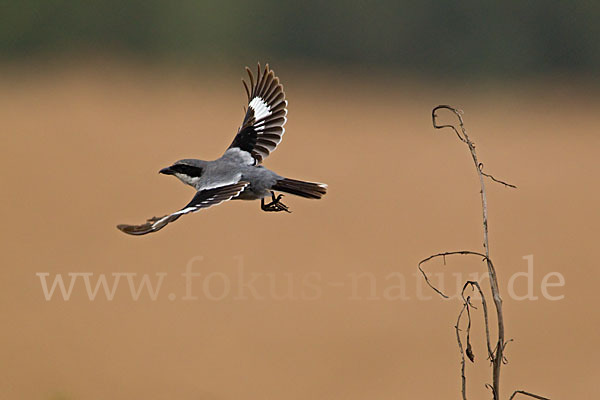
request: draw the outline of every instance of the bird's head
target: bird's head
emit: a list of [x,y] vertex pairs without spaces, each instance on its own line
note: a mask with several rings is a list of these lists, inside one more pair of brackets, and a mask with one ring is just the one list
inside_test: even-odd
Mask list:
[[172,166],[161,169],[159,173],[167,175],[173,175],[186,184],[191,186],[195,186],[199,180],[205,168],[205,162],[200,160],[190,159],[186,159],[175,162]]

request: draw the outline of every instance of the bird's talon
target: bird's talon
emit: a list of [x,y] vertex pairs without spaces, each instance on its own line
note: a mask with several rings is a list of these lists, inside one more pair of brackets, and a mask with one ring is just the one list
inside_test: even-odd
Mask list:
[[268,212],[279,212],[284,211],[290,213],[289,209],[285,204],[281,203],[281,198],[283,197],[283,193],[276,196],[274,192],[271,192],[272,201],[268,204],[264,204],[264,199],[261,200],[261,210]]

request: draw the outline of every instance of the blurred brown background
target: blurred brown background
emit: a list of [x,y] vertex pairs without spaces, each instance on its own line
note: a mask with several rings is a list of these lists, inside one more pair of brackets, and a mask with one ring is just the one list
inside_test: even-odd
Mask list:
[[[594,398],[599,395],[596,338],[600,322],[594,292],[599,275],[594,252],[598,235],[598,110],[600,103],[593,58],[584,58],[578,32],[558,67],[541,57],[538,75],[520,68],[505,76],[475,62],[447,70],[414,68],[395,57],[386,65],[384,47],[367,63],[358,62],[344,49],[340,59],[324,56],[295,30],[287,32],[295,50],[289,54],[274,45],[230,57],[225,45],[213,51],[200,37],[187,53],[167,54],[158,47],[140,54],[130,49],[146,48],[122,32],[111,39],[102,23],[84,25],[79,17],[60,19],[78,7],[48,10],[31,1],[32,14],[54,28],[36,25],[2,34],[20,51],[5,52],[0,75],[0,119],[2,123],[2,231],[4,278],[0,284],[2,310],[0,389],[6,399],[336,399],[459,398],[459,356],[453,328],[461,303],[439,299],[415,274],[418,261],[437,251],[481,248],[479,187],[467,149],[452,133],[432,130],[430,109],[443,102],[465,110],[465,121],[487,171],[518,186],[513,190],[488,182],[491,253],[498,270],[505,307],[509,364],[503,368],[503,395],[520,388],[553,398]],[[239,80],[245,64],[253,65],[268,60],[284,84],[290,105],[284,142],[264,164],[285,176],[329,183],[329,193],[321,202],[286,197],[293,214],[262,213],[257,202],[232,202],[183,218],[158,234],[131,238],[114,229],[117,223],[140,223],[146,218],[176,210],[191,199],[190,189],[156,171],[185,156],[214,159],[228,146],[242,118],[245,95]],[[135,302],[123,277],[111,302],[102,291],[91,301],[79,276],[68,302],[57,293],[47,302],[37,274],[47,272],[50,283],[57,274],[79,273],[107,274],[135,272],[138,285],[143,274],[167,273],[155,302],[145,289]],[[473,334],[476,363],[468,365],[470,398],[489,398],[484,385],[489,379],[480,315],[475,314]],[[483,272],[483,264],[464,257],[429,265],[431,272],[440,273],[450,294],[456,286],[454,272]],[[527,255],[533,255],[533,301],[512,299],[506,285],[513,274],[527,271]],[[237,287],[252,274],[259,274],[255,286],[263,299],[238,299]],[[542,278],[553,271],[564,275],[565,286],[548,288],[557,301],[545,299],[541,290]],[[194,300],[185,300],[184,271],[194,256],[193,269],[203,275],[193,280]],[[389,298],[389,288],[399,283],[385,278],[395,273],[406,280],[402,298]],[[538,26],[570,26],[573,15],[563,11],[561,20],[541,19]],[[46,33],[47,40],[16,41],[29,31]],[[250,27],[229,36],[253,43]],[[351,33],[346,14],[330,22]],[[527,293],[526,279],[516,278],[515,291],[520,295]],[[77,21],[98,34],[75,30],[68,22]],[[13,6],[12,26],[23,27],[14,21],[24,8]],[[216,18],[232,11],[215,7],[209,10]],[[362,278],[353,286],[351,277],[364,272],[373,278]],[[274,298],[286,292],[291,281],[292,299]],[[55,30],[70,40],[50,41]],[[142,12],[134,19],[145,33],[145,26]],[[375,32],[379,14],[374,14],[370,32]],[[593,30],[580,35],[596,42]],[[208,296],[202,283],[211,274]],[[479,17],[459,10],[462,19]],[[148,37],[167,37],[159,30]],[[307,275],[317,287],[306,286]],[[226,292],[221,301],[210,298]]]

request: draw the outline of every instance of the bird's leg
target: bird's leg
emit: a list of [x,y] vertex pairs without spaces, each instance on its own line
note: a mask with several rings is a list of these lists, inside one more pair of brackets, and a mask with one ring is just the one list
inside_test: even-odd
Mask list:
[[272,199],[271,203],[265,204],[264,199],[265,198],[261,198],[261,210],[268,212],[278,212],[283,211],[291,213],[287,206],[280,201],[284,194],[280,194],[277,196],[275,196],[275,192],[271,191]]

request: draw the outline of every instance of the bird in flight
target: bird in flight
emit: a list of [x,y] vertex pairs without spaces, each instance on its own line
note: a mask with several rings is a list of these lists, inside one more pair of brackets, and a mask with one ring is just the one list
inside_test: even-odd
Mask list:
[[[275,195],[276,191],[311,199],[320,199],[327,192],[327,185],[285,178],[262,166],[262,161],[277,148],[285,131],[284,126],[287,120],[287,103],[282,85],[267,64],[263,70],[258,63],[256,80],[248,66],[249,84],[242,80],[248,99],[248,106],[243,122],[230,146],[219,159],[212,161],[205,161],[197,159],[184,159],[158,171],[162,174],[172,175],[196,190],[194,197],[185,207],[166,216],[149,218],[146,223],[139,225],[120,224],[116,227],[123,232],[132,235],[143,235],[158,231],[183,215],[195,212],[233,199],[250,200],[261,199],[261,210],[269,212],[290,212],[287,206],[281,202],[282,194]],[[264,199],[269,197],[271,201],[266,204]]]

